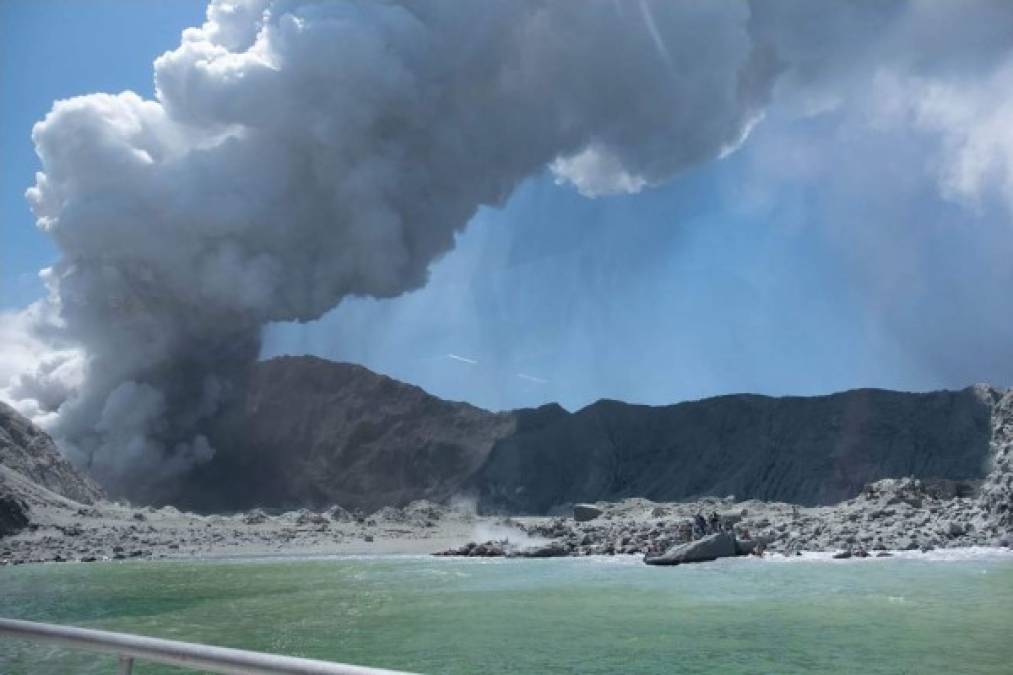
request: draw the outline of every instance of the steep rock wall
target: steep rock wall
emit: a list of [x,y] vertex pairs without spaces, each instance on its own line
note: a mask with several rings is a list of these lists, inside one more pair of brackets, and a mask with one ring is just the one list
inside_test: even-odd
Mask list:
[[922,478],[982,479],[990,450],[992,389],[978,388],[918,394],[866,389],[815,397],[726,396],[656,408],[603,400],[571,415],[563,416],[500,440],[471,484],[485,511],[544,512],[558,504],[639,496],[661,501],[704,495],[723,495],[810,504],[830,504],[856,495],[865,484],[884,477],[911,476]]

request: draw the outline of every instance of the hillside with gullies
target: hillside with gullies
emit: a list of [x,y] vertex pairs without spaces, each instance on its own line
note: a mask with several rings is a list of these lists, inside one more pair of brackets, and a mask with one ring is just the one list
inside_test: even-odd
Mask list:
[[81,470],[74,466],[63,456],[50,436],[7,404],[0,402],[0,536],[16,532],[29,524],[31,507],[37,508],[55,504],[91,504],[103,499],[105,495],[101,488]]
[[637,496],[662,501],[705,495],[725,495],[810,505],[831,504],[854,496],[868,483],[887,477],[971,480],[983,479],[989,455],[995,391],[983,386],[954,391],[911,393],[866,389],[813,397],[774,397],[751,395],[731,395],[665,406],[632,405],[616,401],[600,401],[572,414],[562,412],[499,440],[471,484],[488,509],[543,512],[558,503]]
[[69,499],[85,504],[90,504],[104,497],[104,492],[88,475],[65,458],[49,435],[7,404],[0,402],[0,466],[8,477],[13,473],[38,486]]
[[556,405],[498,413],[443,399],[359,366],[308,357],[281,357],[257,364],[243,401],[229,413],[213,460],[192,473],[168,502],[205,511],[271,507],[320,507],[336,504],[368,511],[386,505],[402,505],[416,499],[447,500],[459,495],[476,499],[482,512],[545,513],[568,503],[638,497],[664,502],[711,494],[789,502],[807,505],[831,504],[857,495],[865,485],[885,477],[956,480],[972,491],[983,481],[997,510],[1003,507],[1009,479],[987,475],[995,462],[1007,462],[1013,418],[1009,393],[982,385],[955,391],[912,393],[867,389],[813,397],[725,396],[664,406],[635,405],[604,400],[572,413]]
[[249,379],[245,398],[226,413],[213,441],[217,451],[213,459],[185,478],[165,502],[202,511],[223,511],[258,507],[321,507],[339,503],[348,508],[371,510],[387,505],[401,505],[416,499],[444,500],[465,490],[465,483],[480,470],[497,440],[512,435],[516,422],[514,413],[492,413],[464,403],[441,400],[416,387],[375,373],[361,366],[309,357],[281,357],[258,363]]

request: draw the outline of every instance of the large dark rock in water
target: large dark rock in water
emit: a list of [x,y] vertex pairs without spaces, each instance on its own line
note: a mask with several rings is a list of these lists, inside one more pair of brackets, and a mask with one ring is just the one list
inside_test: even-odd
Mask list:
[[357,366],[307,357],[283,357],[256,364],[242,401],[225,414],[221,428],[213,435],[216,457],[190,475],[164,501],[199,510],[246,509],[253,507],[323,507],[334,504],[367,510],[421,499],[442,500],[458,494],[471,495],[485,512],[546,513],[561,505],[640,496],[661,502],[703,495],[722,495],[827,505],[857,495],[865,484],[887,477],[908,476],[965,481],[982,479],[989,461],[993,404],[1001,393],[986,387],[918,394],[866,389],[815,397],[727,396],[657,407],[602,400],[572,414],[556,404],[496,414],[462,403],[441,400],[419,389]]
[[88,476],[69,462],[60,452],[50,436],[8,405],[0,401],[0,465],[17,473],[29,481],[62,496],[87,505],[103,497],[102,489]]
[[662,555],[646,555],[643,561],[649,565],[675,565],[687,563],[710,561],[725,557],[732,557],[738,555],[735,537],[729,532],[719,532],[697,540],[673,546]]

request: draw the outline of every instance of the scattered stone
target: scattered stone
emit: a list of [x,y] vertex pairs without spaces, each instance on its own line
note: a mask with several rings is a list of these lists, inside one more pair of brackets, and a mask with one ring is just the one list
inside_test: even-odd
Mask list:
[[552,542],[542,546],[528,547],[509,553],[513,557],[542,558],[567,556],[570,552],[564,545],[558,542]]
[[330,518],[332,521],[346,523],[352,522],[355,520],[355,516],[349,511],[338,505],[334,505],[324,512],[326,516]]
[[258,508],[255,508],[242,515],[242,522],[247,525],[261,524],[267,521],[268,516],[264,511]]
[[597,519],[599,517],[603,514],[603,510],[591,504],[578,504],[573,507],[573,517],[576,522],[586,522]]
[[295,521],[297,525],[329,525],[329,518],[321,514],[310,511],[302,508],[298,513]]
[[767,542],[763,539],[755,538],[753,539],[736,539],[735,542],[736,555],[747,555],[757,553],[755,554],[761,555],[766,546]]

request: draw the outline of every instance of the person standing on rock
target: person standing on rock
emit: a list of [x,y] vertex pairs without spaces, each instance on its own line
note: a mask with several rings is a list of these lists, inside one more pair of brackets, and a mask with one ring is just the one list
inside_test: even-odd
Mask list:
[[721,532],[721,521],[720,517],[716,511],[713,511],[710,517],[710,533],[715,534]]
[[702,514],[698,512],[695,516],[694,519],[695,530],[694,534],[698,537],[702,537],[706,534],[707,524]]
[[679,542],[690,542],[693,538],[693,526],[691,522],[687,520],[682,520],[679,525],[678,538]]

